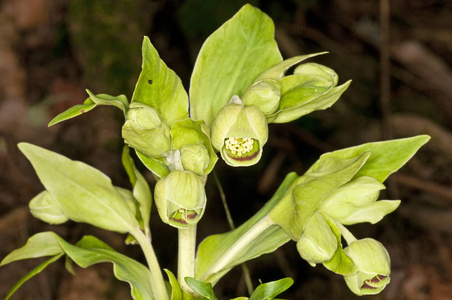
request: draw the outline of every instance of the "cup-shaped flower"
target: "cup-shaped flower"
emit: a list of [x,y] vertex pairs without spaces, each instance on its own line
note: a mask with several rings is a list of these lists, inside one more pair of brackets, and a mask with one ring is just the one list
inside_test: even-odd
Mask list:
[[305,260],[312,266],[314,266],[319,263],[323,263],[328,261],[333,257],[338,245],[336,237],[329,225],[322,214],[318,212],[315,212],[305,226],[301,237],[297,242],[297,249],[301,257]]
[[169,173],[169,175],[159,180],[155,187],[155,202],[162,221],[176,228],[189,228],[198,222],[201,218],[204,212],[206,204],[206,196],[203,184],[198,176],[194,172],[179,170],[174,170]]
[[281,85],[278,81],[271,79],[264,79],[253,84],[246,92],[242,98],[244,105],[253,105],[259,107],[262,112],[266,115],[272,114],[278,109],[281,96]]
[[401,202],[398,200],[383,200],[377,201],[380,191],[386,187],[383,184],[374,178],[366,176],[361,176],[343,185],[332,192],[320,205],[318,209],[326,215],[345,225],[349,225],[364,222],[369,222],[373,224],[377,223],[387,214],[395,210]]
[[157,158],[163,157],[171,148],[170,135],[170,129],[166,123],[162,119],[158,112],[153,108],[144,104],[136,102],[132,102],[126,116],[126,121],[122,128],[122,135],[126,144],[142,153],[148,157]]
[[211,134],[212,144],[216,150],[220,152],[222,157],[226,163],[232,166],[248,166],[256,164],[260,159],[262,155],[262,150],[268,138],[268,125],[265,116],[257,106],[248,106],[240,104],[232,103],[223,107],[219,112],[212,125]]
[[349,276],[343,276],[346,282],[351,291],[358,295],[370,295],[380,293],[390,281],[390,258],[388,253],[384,246],[379,242],[373,239],[367,238],[361,240],[357,240],[351,243],[348,247],[344,249],[346,255],[352,259],[358,271],[354,274]]

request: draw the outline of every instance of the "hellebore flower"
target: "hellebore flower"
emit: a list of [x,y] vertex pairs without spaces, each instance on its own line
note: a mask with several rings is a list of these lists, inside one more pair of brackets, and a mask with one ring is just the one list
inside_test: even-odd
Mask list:
[[305,226],[301,237],[297,242],[297,249],[301,257],[305,260],[312,266],[314,266],[319,263],[323,263],[328,261],[333,257],[338,245],[336,237],[329,225],[322,214],[316,211]]
[[211,134],[212,144],[216,150],[220,152],[222,157],[226,163],[232,166],[248,166],[256,164],[260,159],[262,155],[262,150],[268,138],[268,126],[265,116],[257,106],[251,106],[243,105],[241,100],[235,95],[229,104],[223,107],[217,115],[212,125]]
[[180,151],[181,161],[184,170],[190,170],[200,176],[204,175],[204,170],[206,170],[209,164],[209,155],[208,151],[204,145],[200,144],[193,144],[189,145],[183,145]]
[[348,276],[344,276],[346,283],[352,292],[358,295],[371,295],[380,293],[390,281],[390,258],[388,253],[384,246],[379,242],[373,239],[365,238],[365,239],[354,241],[346,248],[344,250],[347,256],[351,258],[358,270],[356,274]]
[[170,129],[155,109],[147,105],[136,102],[132,102],[126,116],[126,121],[122,128],[122,135],[126,144],[138,151],[149,157],[156,158],[160,158],[171,149],[170,134]]
[[367,222],[374,224],[380,221],[383,217],[396,209],[400,205],[400,200],[383,200],[377,201],[380,191],[386,187],[377,180],[371,177],[363,176],[354,179],[333,191],[320,205],[318,209],[326,215],[345,225],[350,225],[358,223]]
[[194,172],[179,170],[174,170],[169,173],[169,175],[159,180],[155,187],[155,202],[160,216],[163,222],[177,228],[188,228],[196,224],[201,218],[204,212],[206,204],[206,196],[203,184],[198,176]]
[[254,105],[260,108],[264,115],[268,115],[273,113],[278,109],[281,96],[281,85],[278,81],[271,79],[265,79],[255,83],[248,89],[243,97],[243,103],[246,105]]

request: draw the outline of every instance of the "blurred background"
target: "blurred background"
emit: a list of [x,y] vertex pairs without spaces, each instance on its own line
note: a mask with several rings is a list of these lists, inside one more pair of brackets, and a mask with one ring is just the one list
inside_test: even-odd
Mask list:
[[[377,225],[352,226],[351,231],[359,238],[370,237],[378,239],[387,247],[392,259],[391,284],[379,295],[363,299],[452,299],[452,283],[452,0],[404,0],[390,1],[354,0],[258,0],[249,2],[273,17],[280,50],[285,58],[325,50],[330,53],[311,60],[335,69],[342,83],[349,79],[354,81],[339,102],[327,110],[312,113],[292,123],[270,126],[270,138],[260,163],[250,168],[230,168],[220,160],[216,168],[227,198],[235,224],[240,225],[264,205],[289,171],[303,174],[322,153],[371,141],[430,133],[432,140],[397,174],[392,176],[380,198],[402,199],[401,207]],[[140,260],[144,260],[138,247],[124,245],[124,236],[71,222],[53,227],[31,217],[27,206],[29,200],[43,189],[30,165],[16,147],[17,142],[30,142],[92,165],[111,177],[115,185],[130,188],[126,174],[121,166],[120,155],[123,143],[120,134],[123,118],[119,110],[109,107],[99,107],[84,116],[47,128],[47,124],[57,114],[87,98],[84,88],[88,88],[95,93],[124,94],[130,99],[141,68],[141,45],[144,34],[149,36],[162,58],[181,78],[186,88],[198,52],[204,40],[243,5],[245,1],[183,0],[0,0],[0,258],[24,244],[29,237],[38,232],[52,230],[73,244],[86,234],[97,236],[118,250]],[[294,243],[290,242],[272,254],[268,254],[248,263],[254,285],[290,276],[296,282],[282,297],[289,299],[356,299],[340,276],[331,273],[322,266],[311,267],[299,257]],[[114,280],[110,263],[77,270],[77,277],[67,273],[62,259],[25,284],[12,299],[130,299],[129,285]],[[153,243],[163,268],[176,269],[177,231],[161,223],[154,209],[152,217]],[[210,178],[207,184],[208,202],[207,211],[199,226],[199,241],[208,235],[228,231],[228,226],[215,182]],[[0,299],[24,275],[42,260],[15,262],[0,268]],[[240,268],[234,268],[215,288],[220,300],[247,294]],[[155,181],[150,173],[140,166],[153,187]]]

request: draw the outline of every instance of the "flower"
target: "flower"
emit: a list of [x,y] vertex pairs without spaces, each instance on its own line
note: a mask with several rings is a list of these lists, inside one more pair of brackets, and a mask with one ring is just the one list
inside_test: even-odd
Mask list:
[[371,295],[380,293],[390,281],[390,258],[388,253],[384,246],[379,242],[373,239],[365,238],[366,239],[357,240],[353,242],[346,248],[344,250],[347,256],[351,258],[357,268],[357,272],[355,274],[348,276],[344,276],[346,283],[352,292],[358,295]]
[[190,171],[178,170],[174,170],[169,173],[169,175],[159,180],[155,187],[155,202],[162,221],[176,228],[190,228],[200,220],[204,212],[206,204],[206,196],[203,183],[199,177],[194,173]]
[[232,166],[248,166],[256,164],[260,159],[262,155],[262,150],[268,138],[268,126],[265,116],[257,106],[251,106],[243,105],[241,100],[235,95],[230,103],[222,108],[217,115],[212,125],[211,134],[212,144],[216,150],[220,152],[222,157],[226,163]]

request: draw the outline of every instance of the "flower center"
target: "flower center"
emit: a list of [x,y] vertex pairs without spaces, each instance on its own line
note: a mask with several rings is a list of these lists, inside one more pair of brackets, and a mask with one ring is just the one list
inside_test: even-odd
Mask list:
[[240,138],[230,137],[225,140],[225,145],[226,149],[230,150],[233,155],[242,156],[242,154],[250,152],[253,148],[254,143],[254,139],[252,138],[246,138],[248,137]]

